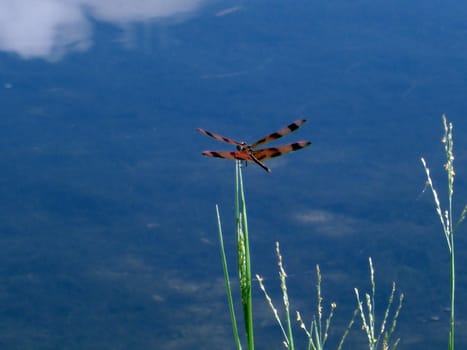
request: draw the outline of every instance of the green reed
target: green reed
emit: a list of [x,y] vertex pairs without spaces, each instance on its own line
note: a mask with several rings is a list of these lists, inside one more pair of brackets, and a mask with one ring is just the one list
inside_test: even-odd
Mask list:
[[[250,350],[254,350],[254,341],[253,318],[252,305],[251,282],[251,266],[247,217],[245,197],[244,195],[242,174],[240,161],[236,161],[235,192],[235,207],[236,229],[237,253],[237,265],[244,322],[248,348]],[[238,350],[242,349],[235,315],[234,306],[226,257],[223,241],[223,237],[219,212],[216,205],[219,236],[220,238],[221,252],[224,275],[234,337]]]
[[[237,254],[237,266],[244,323],[248,349],[254,350],[254,337],[251,286],[251,266],[246,205],[243,184],[241,163],[237,160],[235,168],[235,207]],[[386,331],[386,326],[395,291],[395,284],[394,284],[379,334],[375,334],[375,305],[374,300],[375,292],[374,271],[370,258],[370,277],[372,288],[372,295],[366,294],[367,316],[359,297],[358,290],[355,289],[358,303],[358,307],[354,312],[352,317],[340,340],[337,350],[341,350],[353,324],[356,316],[359,312],[362,320],[362,328],[367,332],[370,350],[377,350],[380,343],[382,350],[394,350],[398,343],[399,339],[389,348],[390,338],[396,326],[396,322],[401,308],[403,295],[401,294],[398,307],[393,317],[391,327]],[[323,313],[321,286],[321,274],[318,264],[316,268],[317,276],[317,315],[313,316],[310,325],[306,326],[300,313],[296,312],[298,324],[305,333],[308,339],[307,350],[323,350],[329,335],[329,330],[336,306],[335,302],[331,303],[328,316],[324,318]],[[284,268],[279,243],[276,243],[276,252],[278,261],[280,282],[282,293],[282,300],[285,316],[285,324],[281,321],[278,311],[266,290],[261,276],[256,275],[260,287],[264,294],[266,299],[283,334],[283,345],[290,350],[294,350],[295,346],[289,299],[286,284],[287,275]],[[220,217],[217,205],[216,210],[222,263],[234,338],[237,350],[242,350],[242,343],[236,317],[233,296],[225,251]]]
[[441,204],[438,194],[433,184],[429,169],[424,158],[420,158],[425,170],[427,178],[427,184],[430,188],[432,192],[435,204],[435,208],[442,226],[443,231],[447,242],[450,259],[450,321],[448,347],[449,350],[454,350],[455,340],[455,289],[456,285],[455,280],[455,255],[454,236],[459,224],[465,219],[467,212],[467,204],[463,209],[457,221],[453,225],[453,206],[454,184],[455,171],[454,170],[453,135],[453,127],[452,123],[448,123],[444,114],[441,120],[443,120],[444,134],[442,140],[444,146],[446,161],[444,168],[447,173],[447,200],[448,202],[447,209],[443,210]]
[[221,252],[222,263],[227,296],[228,300],[229,309],[233,331],[234,338],[238,350],[242,349],[241,345],[241,341],[239,335],[238,330],[235,313],[231,287],[229,275],[228,266],[225,253],[221,223],[219,211],[217,204],[216,206],[216,210],[218,226],[219,237]]

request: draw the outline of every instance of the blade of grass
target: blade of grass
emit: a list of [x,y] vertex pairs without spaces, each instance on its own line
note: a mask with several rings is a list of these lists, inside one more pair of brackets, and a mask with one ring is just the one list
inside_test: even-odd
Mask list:
[[234,338],[236,343],[237,349],[241,350],[242,348],[237,325],[235,314],[232,294],[230,281],[227,262],[225,253],[221,223],[218,205],[216,205],[216,210],[218,227],[220,246],[222,262],[223,269],[227,295],[232,326]]
[[244,320],[248,346],[248,350],[254,350],[254,342],[253,319],[251,285],[251,265],[249,245],[249,240],[246,207],[243,185],[241,162],[237,160],[236,163],[236,182],[235,201],[236,223],[238,269],[240,285],[240,289],[243,309]]

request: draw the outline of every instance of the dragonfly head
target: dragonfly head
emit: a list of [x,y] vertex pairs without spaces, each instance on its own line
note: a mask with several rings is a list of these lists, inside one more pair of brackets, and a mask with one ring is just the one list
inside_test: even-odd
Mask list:
[[236,146],[237,150],[240,151],[244,151],[248,149],[249,149],[249,147],[247,143],[246,142],[242,142]]

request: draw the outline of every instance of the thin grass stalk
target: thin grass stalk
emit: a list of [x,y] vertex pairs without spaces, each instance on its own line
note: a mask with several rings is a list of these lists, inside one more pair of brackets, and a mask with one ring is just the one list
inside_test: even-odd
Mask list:
[[378,336],[378,341],[383,335],[384,334],[388,334],[388,332],[385,332],[385,329],[388,318],[390,311],[392,303],[393,305],[394,296],[396,288],[395,282],[392,283],[392,288],[390,294],[387,305],[384,315],[382,323],[380,330],[380,332]]
[[372,293],[371,294],[371,302],[367,293],[367,301],[369,313],[369,319],[370,319],[372,335],[375,342],[375,315],[376,313],[375,306],[376,308],[375,299],[376,286],[374,278],[374,270],[371,257],[369,259],[370,274],[371,286]]
[[321,295],[321,275],[319,267],[319,265],[316,265],[317,277],[317,293],[318,317],[318,321],[316,322],[317,326],[317,330],[316,335],[319,340],[323,339],[322,330],[322,301],[323,299]]
[[[282,292],[282,298],[284,306],[286,322],[286,326],[285,328],[279,316],[277,309],[274,305],[271,298],[268,294],[264,285],[262,276],[256,275],[258,281],[261,289],[262,290],[269,305],[273,312],[275,318],[282,332],[284,338],[283,345],[289,350],[295,350],[293,337],[292,324],[290,314],[290,305],[288,295],[286,282],[287,274],[283,266],[282,256],[280,252],[280,247],[279,242],[276,242],[276,254],[278,263],[280,284]],[[297,311],[299,321],[301,317]]]
[[320,270],[319,265],[316,265],[317,283],[316,287],[317,291],[317,305],[318,319],[314,318],[312,322],[312,326],[314,330],[315,334],[315,344],[312,345],[318,350],[323,350],[328,336],[328,332],[333,315],[336,304],[334,303],[331,304],[331,309],[328,317],[325,322],[324,333],[323,332],[323,326],[322,322],[323,310],[322,304],[323,298],[321,292],[321,284],[322,278]]
[[[397,320],[399,316],[401,308],[403,303],[404,295],[402,292],[399,297],[399,303],[393,318],[393,321],[390,330],[386,332],[384,337],[383,344],[388,348],[390,338],[394,332],[395,329],[397,324]],[[393,347],[391,348],[394,350],[396,349],[400,339],[398,338],[394,343]]]
[[373,349],[372,344],[374,344],[374,338],[371,332],[371,330],[366,319],[366,315],[364,310],[363,307],[363,303],[360,298],[359,294],[359,290],[355,287],[354,289],[356,296],[357,301],[357,305],[360,315],[362,322],[362,328],[365,332],[367,334],[369,347],[370,350]]
[[252,305],[251,282],[251,269],[248,228],[247,220],[246,205],[244,193],[241,166],[241,162],[237,160],[236,163],[236,182],[235,201],[236,221],[237,227],[236,231],[237,235],[237,255],[241,297],[243,309],[245,328],[247,337],[248,349],[250,350],[254,350],[254,341],[253,320]]
[[288,341],[287,348],[290,350],[294,350],[294,345],[292,327],[290,313],[290,305],[287,290],[286,280],[287,276],[286,272],[283,266],[282,257],[280,250],[279,242],[276,242],[276,252],[278,260],[279,273],[281,284],[281,288],[283,296],[283,300],[287,325],[287,335]]
[[349,333],[352,327],[356,317],[358,314],[359,310],[358,308],[354,310],[353,315],[342,337],[338,345],[337,350],[341,350],[345,341],[345,340]]
[[325,326],[325,330],[324,335],[322,339],[322,346],[324,349],[324,346],[328,338],[329,334],[329,329],[331,322],[331,320],[334,315],[334,309],[336,308],[336,304],[334,303],[331,304],[331,309],[329,315],[330,316],[326,319]]
[[446,214],[447,220],[450,244],[451,248],[450,255],[450,292],[451,296],[450,315],[450,321],[449,342],[448,347],[450,350],[454,350],[455,328],[454,324],[455,320],[455,255],[454,238],[452,212],[452,207],[454,188],[454,177],[455,175],[453,162],[454,160],[452,131],[453,127],[452,122],[448,124],[445,116],[443,114],[443,124],[445,132],[443,139],[447,162],[445,165],[448,177],[448,210]]
[[374,278],[374,270],[371,258],[369,258],[371,290],[371,295],[367,293],[365,294],[366,302],[366,312],[363,306],[363,303],[360,298],[358,288],[354,289],[357,301],[357,307],[361,317],[362,323],[362,328],[367,336],[369,350],[377,350],[380,343],[383,350],[395,349],[399,343],[399,339],[396,340],[394,344],[390,347],[389,343],[391,335],[393,334],[403,301],[403,293],[400,294],[399,305],[394,313],[390,330],[386,332],[386,326],[394,299],[395,289],[395,283],[393,283],[387,306],[381,325],[378,335],[375,337],[376,323],[375,300],[376,285]]
[[[319,317],[314,316],[308,331],[299,311],[296,312],[297,320],[300,326],[305,333],[308,339],[308,350],[323,350],[329,334],[329,329],[336,305],[335,302],[331,303],[331,309],[323,327],[322,307],[321,284],[321,276],[319,266],[316,266],[317,274],[317,289],[318,311]],[[287,274],[283,265],[283,260],[281,255],[279,242],[276,242],[276,253],[278,261],[279,273],[281,284],[287,327],[284,326],[279,316],[277,309],[274,305],[271,298],[268,294],[264,285],[262,276],[255,275],[268,303],[281,330],[284,338],[283,345],[290,350],[295,350],[294,340],[290,318],[290,306],[286,283]],[[341,350],[344,342],[353,324],[358,311],[356,309],[352,318],[340,341],[338,350]]]
[[275,306],[272,300],[272,299],[267,292],[265,286],[263,282],[264,279],[259,275],[257,273],[256,277],[258,281],[260,288],[265,296],[266,299],[270,307],[279,326],[283,335],[284,339],[283,343],[284,343],[286,347],[289,342],[287,333],[283,325],[276,307]]
[[455,265],[454,242],[453,235],[451,235],[451,243],[450,266],[450,293],[451,297],[450,312],[450,326],[449,337],[448,350],[454,350],[455,344],[455,286],[456,288],[455,281]]
[[313,324],[313,320],[310,327],[310,331],[308,331],[299,311],[297,311],[296,314],[296,318],[299,323],[300,327],[305,333],[308,339],[308,345],[307,350],[315,350],[314,347],[314,345],[312,340]]
[[313,327],[312,335],[314,331],[314,337],[313,348],[316,350],[321,350],[321,345],[320,341],[321,341],[319,334],[319,328],[318,323],[320,322],[316,320],[315,315],[312,322],[312,329]]
[[234,308],[232,293],[229,275],[228,268],[224,246],[223,240],[223,236],[221,222],[218,205],[216,205],[216,210],[218,227],[220,246],[222,262],[224,277],[225,282],[231,320],[234,338],[238,350],[242,350],[242,348],[237,325]]
[[[328,317],[326,319],[323,328],[323,311],[322,304],[323,298],[321,292],[321,282],[322,280],[319,265],[316,266],[317,280],[316,290],[317,292],[317,310],[318,316],[314,315],[308,331],[299,312],[297,310],[297,320],[307,336],[308,340],[307,350],[323,350],[329,334],[330,325],[334,314],[334,309],[338,306],[333,302],[331,303]],[[339,347],[342,348],[344,341],[352,326],[356,314],[354,312],[354,316],[349,324],[340,341]]]
[[435,203],[435,207],[443,229],[447,241],[450,257],[450,320],[449,329],[448,350],[454,350],[455,342],[455,290],[456,286],[455,273],[455,258],[454,235],[459,224],[465,219],[467,212],[467,206],[465,206],[456,224],[453,223],[453,207],[454,179],[455,175],[454,166],[453,139],[453,127],[452,123],[448,123],[444,114],[443,119],[444,134],[442,140],[444,147],[447,160],[444,166],[447,173],[448,187],[448,209],[444,211],[444,216],[438,195],[435,189],[430,175],[430,171],[423,157],[421,159],[427,178],[427,183],[431,189]]

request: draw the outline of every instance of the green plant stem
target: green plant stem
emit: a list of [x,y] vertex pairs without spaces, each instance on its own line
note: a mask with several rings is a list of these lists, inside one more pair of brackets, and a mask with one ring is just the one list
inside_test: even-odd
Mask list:
[[454,326],[455,320],[455,263],[454,244],[453,233],[450,237],[451,241],[450,264],[451,283],[450,286],[451,299],[450,312],[450,321],[449,342],[449,350],[454,350],[455,328],[455,324]]
[[387,330],[387,326],[391,309],[393,303],[396,286],[394,282],[393,283],[391,291],[379,332],[376,330],[375,294],[376,286],[374,276],[374,270],[371,257],[369,259],[371,290],[371,294],[365,293],[366,305],[366,311],[363,302],[359,296],[359,292],[357,288],[354,289],[357,300],[357,307],[361,317],[362,323],[362,328],[367,336],[369,350],[376,350],[381,346],[381,350],[395,350],[399,342],[399,338],[390,346],[390,339],[395,329],[402,305],[403,299],[403,294],[401,293],[399,297],[399,304],[396,310],[393,312],[391,329]]
[[448,185],[448,205],[447,210],[443,211],[436,189],[435,189],[430,175],[430,171],[423,157],[421,159],[427,178],[427,185],[431,188],[435,204],[435,208],[441,223],[447,241],[450,257],[450,318],[448,345],[448,350],[454,350],[455,344],[455,258],[454,235],[457,230],[458,225],[464,220],[467,214],[467,206],[465,206],[455,225],[453,221],[453,210],[454,180],[455,176],[454,165],[453,142],[453,124],[448,122],[444,114],[443,118],[444,133],[442,141],[444,145],[445,153],[447,160],[444,166],[447,173]]
[[243,185],[241,166],[241,162],[237,160],[236,163],[236,187],[235,200],[237,232],[237,242],[238,264],[239,277],[243,310],[248,347],[249,350],[254,350],[254,342],[253,319],[251,285],[251,266],[249,244],[249,240],[246,207]]
[[452,213],[454,187],[454,178],[455,174],[453,162],[454,160],[453,150],[452,123],[448,123],[446,118],[443,114],[443,124],[445,132],[444,138],[445,142],[445,149],[447,158],[447,162],[445,166],[448,174],[448,209],[447,216],[449,219],[448,227],[450,246],[450,291],[451,295],[450,316],[449,346],[449,350],[454,350],[454,334],[455,326],[454,328],[455,318],[455,268],[454,229]]
[[281,283],[281,287],[283,296],[283,300],[285,312],[285,316],[287,324],[287,349],[291,350],[295,350],[294,344],[292,326],[290,314],[290,304],[287,289],[287,285],[286,281],[287,275],[283,265],[282,256],[280,250],[279,242],[276,242],[276,252],[278,260],[279,272]]
[[222,262],[223,269],[227,295],[232,326],[234,338],[236,343],[237,349],[241,350],[242,348],[238,331],[234,308],[230,281],[227,262],[224,247],[222,229],[220,216],[218,207],[216,204],[216,209],[218,228],[220,245]]

